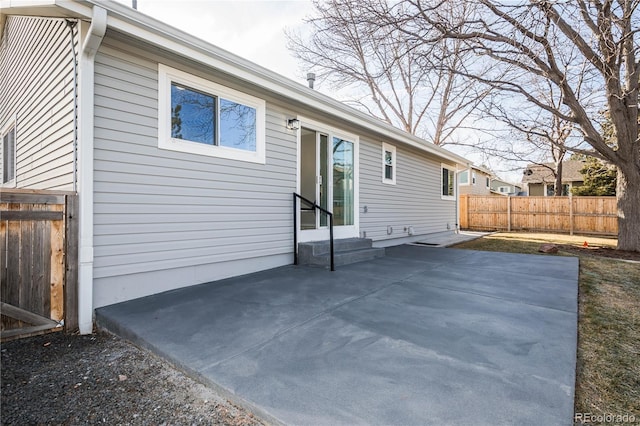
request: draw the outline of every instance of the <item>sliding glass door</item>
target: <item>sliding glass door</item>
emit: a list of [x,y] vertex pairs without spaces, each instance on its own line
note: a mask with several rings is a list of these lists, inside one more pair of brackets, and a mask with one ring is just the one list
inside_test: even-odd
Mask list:
[[[356,139],[338,135],[330,129],[319,126],[305,126],[303,121],[303,126],[300,131],[299,188],[301,195],[333,213],[334,221],[334,230],[337,238],[344,238],[357,235],[357,172],[356,168],[357,150]],[[319,240],[328,238],[328,219],[326,215],[317,211],[305,210],[309,205],[301,203],[299,212],[300,218],[301,241],[308,240]]]

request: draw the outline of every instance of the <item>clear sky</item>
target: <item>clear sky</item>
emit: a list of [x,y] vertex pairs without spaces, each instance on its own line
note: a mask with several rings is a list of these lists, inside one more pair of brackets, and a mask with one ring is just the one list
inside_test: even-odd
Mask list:
[[[137,10],[213,44],[306,85],[305,75],[295,59],[289,54],[283,29],[304,26],[303,19],[312,13],[313,8],[310,0],[137,0]],[[131,7],[131,0],[116,0]]]

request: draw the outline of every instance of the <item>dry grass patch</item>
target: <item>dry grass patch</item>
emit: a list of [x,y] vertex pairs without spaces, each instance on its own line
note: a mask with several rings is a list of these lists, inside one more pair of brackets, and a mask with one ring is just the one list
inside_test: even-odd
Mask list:
[[[615,248],[617,244],[617,239],[605,237],[560,234],[548,233],[502,232],[494,232],[479,239],[470,241],[456,245],[456,248],[463,248],[470,249],[474,246],[483,247],[489,249],[488,251],[497,251],[490,249],[504,247],[508,249],[511,247],[517,252],[526,251],[536,251],[541,244],[550,243],[580,247],[586,242],[591,246]],[[502,251],[509,252],[509,250],[501,250]]]
[[[573,250],[563,252],[561,247],[558,255],[577,255],[580,259],[579,293],[578,350],[575,413],[634,415],[636,421],[640,420],[640,263],[600,257],[588,251],[582,252]],[[615,247],[615,239],[548,234],[516,233],[496,233],[481,239],[457,245],[456,248],[506,252],[537,254],[541,244],[550,243],[580,247],[587,241],[590,246]]]
[[633,414],[640,421],[640,265],[607,259],[589,258],[581,258],[580,269],[578,365],[577,372],[576,399],[576,412]]

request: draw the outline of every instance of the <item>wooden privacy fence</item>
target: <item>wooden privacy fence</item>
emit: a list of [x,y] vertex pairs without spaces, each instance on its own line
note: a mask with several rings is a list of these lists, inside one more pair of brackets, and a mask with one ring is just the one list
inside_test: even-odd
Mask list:
[[527,196],[523,197],[460,195],[460,225],[461,229],[484,231],[492,230],[549,232],[606,235],[618,235],[617,206],[616,197],[567,196],[561,197]]
[[74,331],[77,327],[77,197],[76,193],[7,189],[1,189],[0,194],[0,243],[1,337],[6,339],[57,328],[64,324],[66,331]]

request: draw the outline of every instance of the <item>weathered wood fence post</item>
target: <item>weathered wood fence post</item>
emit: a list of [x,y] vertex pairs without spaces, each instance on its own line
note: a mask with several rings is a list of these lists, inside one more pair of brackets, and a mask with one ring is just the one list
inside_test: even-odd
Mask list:
[[512,198],[509,194],[507,197],[507,216],[508,220],[507,229],[508,232],[511,232],[511,200]]
[[570,193],[568,197],[569,207],[569,217],[570,235],[572,236],[574,233],[574,221],[573,202],[573,198],[571,194]]

